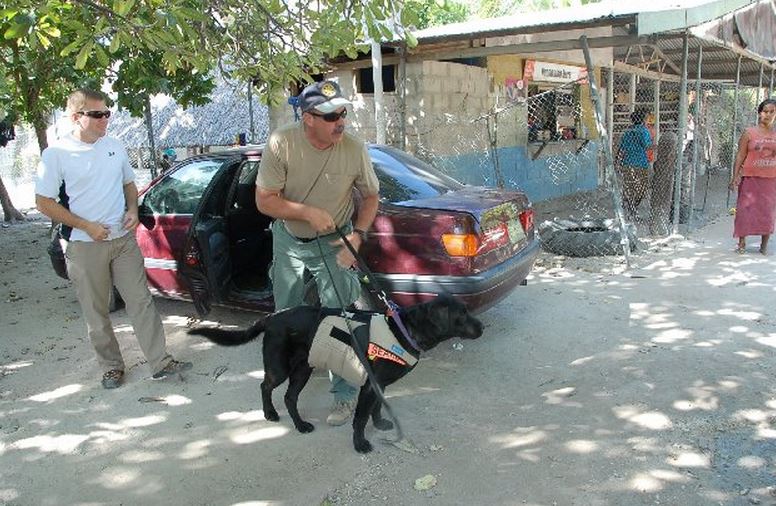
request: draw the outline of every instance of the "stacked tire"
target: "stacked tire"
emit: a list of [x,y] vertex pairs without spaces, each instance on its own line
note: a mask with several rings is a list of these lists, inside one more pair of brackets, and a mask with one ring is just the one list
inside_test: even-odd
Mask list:
[[[624,251],[622,241],[622,236],[619,225],[612,219],[585,219],[581,220],[561,219],[555,219],[542,222],[538,228],[543,248],[547,251],[555,254],[573,257],[583,257],[613,255],[622,255]],[[629,224],[625,226],[631,252],[635,249],[637,241],[634,225]]]

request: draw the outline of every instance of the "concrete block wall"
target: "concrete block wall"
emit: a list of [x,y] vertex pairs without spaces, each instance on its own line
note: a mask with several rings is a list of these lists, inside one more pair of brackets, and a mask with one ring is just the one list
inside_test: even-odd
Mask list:
[[[495,85],[488,69],[450,62],[424,61],[406,64],[406,150],[425,159],[432,158],[435,165],[457,179],[469,184],[494,186],[498,183],[490,150],[486,121],[471,122],[496,106],[507,105],[506,89]],[[552,155],[550,146],[536,161],[531,159],[531,146],[527,146],[527,107],[517,106],[499,114],[496,155],[505,186],[522,188],[534,202],[579,191],[594,189],[598,185],[597,148],[593,142],[580,156]],[[338,81],[345,96],[354,102],[347,127],[366,141],[375,141],[374,95],[356,93],[354,71],[343,69],[327,76]],[[387,125],[387,143],[399,146],[399,92],[384,93]],[[293,120],[293,110],[284,101],[280,106],[271,108],[270,118],[280,124]],[[569,165],[565,170],[551,170],[560,161]],[[514,64],[514,59],[505,61]]]
[[482,151],[487,149],[486,135],[471,136],[471,130],[479,127],[472,125],[469,121],[487,111],[491,103],[489,87],[489,77],[486,69],[457,63],[433,61],[424,61],[419,63],[408,63],[406,73],[408,80],[406,100],[407,108],[407,141],[408,151],[415,152],[422,150],[433,153],[437,156],[450,156],[471,151]]

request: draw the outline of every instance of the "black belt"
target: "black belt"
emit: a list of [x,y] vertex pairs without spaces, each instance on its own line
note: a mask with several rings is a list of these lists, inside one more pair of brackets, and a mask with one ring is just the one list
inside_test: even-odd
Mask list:
[[[308,238],[299,237],[295,236],[294,235],[289,233],[294,239],[302,243],[308,243],[312,242],[316,240],[316,237]],[[335,232],[324,235],[320,236],[319,235],[320,239],[325,240],[325,238],[336,235],[336,232]]]
[[[286,226],[286,231],[292,237],[296,240],[302,243],[308,243],[312,242],[316,240],[316,237],[306,238],[302,237],[298,237],[294,235],[289,231],[287,227]],[[335,232],[330,233],[320,236],[318,236],[322,239],[327,238],[325,237],[333,236],[337,234],[336,230]]]

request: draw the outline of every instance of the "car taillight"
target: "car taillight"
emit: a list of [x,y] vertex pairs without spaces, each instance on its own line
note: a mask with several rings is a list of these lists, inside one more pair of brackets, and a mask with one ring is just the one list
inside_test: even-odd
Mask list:
[[474,234],[442,234],[442,240],[446,251],[450,256],[463,257],[471,257],[482,254],[492,250],[509,244],[510,241],[508,227],[504,222],[495,227],[483,232],[481,236]]
[[534,213],[533,209],[528,209],[519,213],[519,219],[524,231],[527,232],[534,227]]
[[479,244],[479,238],[474,234],[442,234],[442,241],[446,251],[451,256],[456,256],[471,257],[477,255]]

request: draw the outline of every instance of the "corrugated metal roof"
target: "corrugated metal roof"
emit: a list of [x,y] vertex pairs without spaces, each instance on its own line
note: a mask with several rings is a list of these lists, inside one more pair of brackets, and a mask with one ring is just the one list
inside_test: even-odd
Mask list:
[[[647,3],[619,1],[609,1],[570,8],[528,13],[491,19],[473,21],[431,28],[414,33],[419,41],[419,51],[425,43],[430,47],[435,43],[498,37],[509,35],[557,32],[606,25],[614,26],[613,35],[641,35],[642,47],[626,45],[614,48],[614,60],[638,66],[642,63],[633,57],[634,53],[650,53],[654,47],[668,55],[674,65],[663,68],[664,73],[677,75],[681,66],[683,35],[687,28],[691,30],[688,72],[689,78],[695,78],[698,47],[702,45],[709,52],[717,51],[716,60],[710,59],[703,64],[703,77],[735,81],[738,54],[744,55],[741,67],[741,82],[748,85],[759,85],[760,64],[763,60],[756,54],[729,41],[713,37],[710,28],[723,23],[736,12],[776,0],[653,0]],[[766,64],[764,84],[769,84],[771,68]],[[472,47],[468,52],[476,52],[476,47]]]
[[[652,0],[648,2],[622,1],[607,1],[575,7],[525,13],[495,18],[476,20],[428,28],[412,33],[420,42],[428,42],[441,39],[455,39],[474,36],[491,36],[505,32],[522,33],[538,28],[567,25],[568,29],[577,28],[598,21],[622,19],[641,17],[649,19],[648,25],[659,27],[660,23],[670,22],[673,30],[677,22],[691,22],[695,24],[707,21],[726,12],[754,2],[754,0]],[[639,30],[639,34],[647,33]]]

